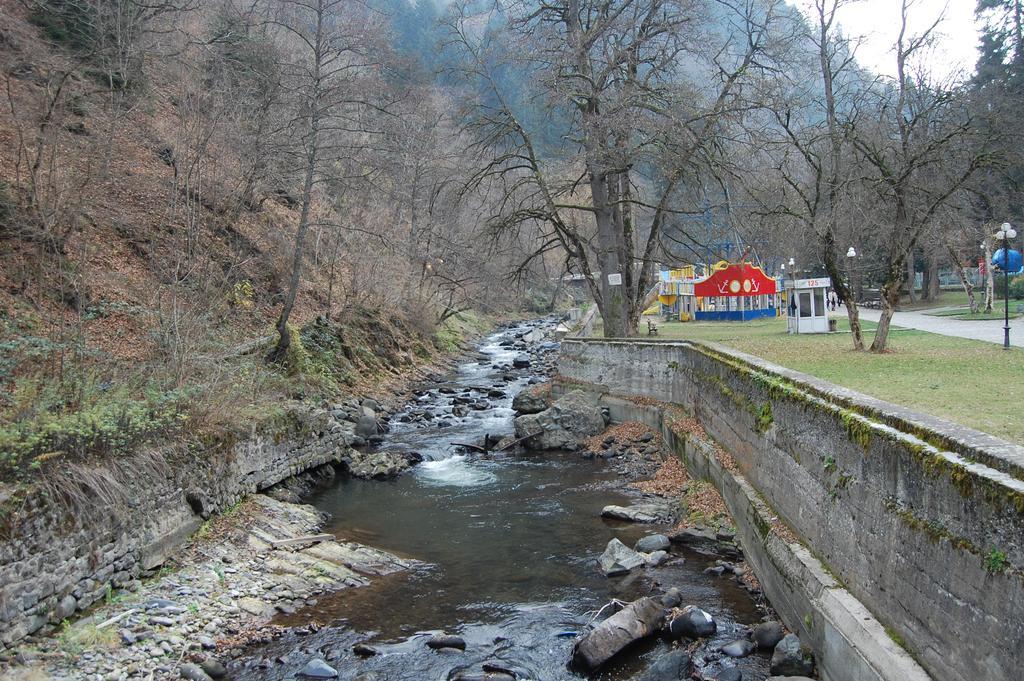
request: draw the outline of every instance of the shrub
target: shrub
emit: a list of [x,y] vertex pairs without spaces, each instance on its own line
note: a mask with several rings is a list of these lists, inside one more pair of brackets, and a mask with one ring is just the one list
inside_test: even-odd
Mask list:
[[97,38],[96,29],[96,11],[92,4],[86,0],[44,0],[38,4],[29,17],[31,22],[40,28],[44,36],[54,42],[74,50],[85,50],[94,45]]
[[997,549],[992,549],[984,558],[984,567],[988,572],[996,574],[1005,571],[1008,566],[1008,562],[1005,552]]
[[[1024,299],[1024,276],[1020,275],[1014,277],[1013,275],[1009,280],[1009,290],[1011,299],[1019,300]],[[1002,274],[997,273],[994,277],[994,294],[997,299],[1002,300],[1005,296],[1006,286],[1005,279]]]
[[298,328],[289,322],[287,325],[287,332],[289,336],[289,343],[284,360],[284,364],[287,370],[290,375],[302,375],[308,373],[310,369],[310,356],[303,343],[301,335]]
[[228,302],[231,306],[248,310],[253,308],[253,302],[255,291],[252,284],[248,279],[234,284],[228,298]]
[[15,213],[15,204],[8,184],[4,181],[0,181],[0,228],[11,226]]
[[106,457],[128,454],[142,446],[155,443],[180,430],[186,419],[190,397],[187,391],[172,391],[144,390],[142,397],[130,395],[127,390],[111,390],[102,383],[92,383],[81,402],[74,404],[61,395],[58,386],[32,381],[23,381],[16,385],[10,405],[0,423],[0,469],[19,470],[39,468],[46,462],[57,459],[81,461],[94,457]]

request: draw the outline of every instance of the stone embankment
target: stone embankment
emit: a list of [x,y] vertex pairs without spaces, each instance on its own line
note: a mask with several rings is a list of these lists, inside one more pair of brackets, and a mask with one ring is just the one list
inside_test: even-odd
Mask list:
[[[767,666],[772,678],[808,679],[816,672],[812,653],[777,618],[745,558],[724,501],[707,482],[692,479],[685,468],[666,446],[662,436],[640,423],[626,421],[586,438],[595,428],[580,428],[574,444],[584,458],[606,459],[622,476],[622,489],[634,497],[629,506],[606,505],[601,513],[605,518],[632,523],[673,528],[641,537],[631,548],[617,538],[611,539],[597,560],[597,567],[607,578],[628,578],[642,572],[651,576],[652,584],[659,585],[661,568],[680,564],[699,555],[705,562],[704,574],[716,579],[733,579],[751,594],[763,614],[762,622],[747,625],[717,622],[715,617],[695,604],[685,604],[680,589],[655,587],[652,594],[629,603],[614,601],[605,606],[590,629],[582,632],[572,651],[571,665],[584,673],[597,672],[633,644],[645,639],[659,637],[669,643],[668,650],[656,657],[638,679],[649,681],[671,678],[696,678],[714,681],[745,678],[736,663],[752,655],[771,656]],[[601,408],[594,399],[570,400],[546,398],[550,411],[563,404],[551,418],[552,428],[565,433],[564,425],[580,424],[578,416],[562,418],[569,406],[591,416]],[[539,406],[530,399],[526,408],[535,411]],[[549,394],[550,390],[539,389],[535,393]]]
[[30,493],[4,518],[5,530],[0,538],[0,646],[9,647],[34,634],[42,634],[138,579],[154,573],[203,522],[254,493],[269,488],[299,473],[331,464],[367,477],[396,473],[409,463],[395,457],[369,456],[352,448],[378,436],[388,417],[353,399],[322,410],[293,405],[279,418],[231,444],[221,444],[194,451],[165,450],[144,453],[93,467],[76,467],[55,475]]
[[700,343],[571,339],[564,342],[554,397],[579,388],[598,394],[614,420],[640,420],[656,428],[696,476],[714,483],[736,521],[739,539],[766,592],[788,626],[818,654],[823,679],[1003,681],[1020,678],[1019,652],[1024,636],[1024,449],[993,437],[889,404],[718,346]]
[[39,640],[32,650],[18,653],[19,667],[8,670],[28,678],[29,669],[42,673],[47,678],[82,678],[121,681],[131,678],[184,678],[200,681],[223,678],[229,657],[248,641],[275,636],[276,629],[263,627],[272,616],[316,603],[314,599],[328,592],[368,584],[369,578],[409,568],[411,563],[388,553],[350,542],[337,542],[324,535],[319,539],[295,540],[316,535],[324,517],[310,506],[282,502],[259,493],[204,527],[182,552],[179,570],[146,581],[129,583],[125,592],[111,597],[92,610],[89,617],[62,626],[58,636]]

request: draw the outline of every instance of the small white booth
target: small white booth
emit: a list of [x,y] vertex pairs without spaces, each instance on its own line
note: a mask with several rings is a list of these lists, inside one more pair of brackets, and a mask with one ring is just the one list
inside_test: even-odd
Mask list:
[[831,285],[830,278],[824,278],[785,280],[784,285],[787,295],[788,333],[829,333],[828,309],[826,302],[826,294]]

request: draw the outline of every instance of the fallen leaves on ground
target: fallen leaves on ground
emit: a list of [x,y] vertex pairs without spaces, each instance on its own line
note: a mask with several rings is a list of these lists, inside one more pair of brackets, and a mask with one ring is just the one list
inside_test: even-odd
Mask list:
[[685,487],[690,481],[690,477],[685,467],[680,460],[675,457],[669,457],[650,480],[639,481],[631,483],[631,487],[646,493],[651,493],[666,497],[679,497],[683,492]]
[[675,527],[673,531],[694,526],[698,524],[728,526],[732,524],[731,518],[721,496],[711,483],[701,480],[693,483],[689,486],[684,501],[687,513],[687,517]]
[[586,440],[584,444],[586,448],[596,452],[601,450],[603,442],[610,437],[614,438],[616,444],[634,443],[647,434],[652,435],[652,439],[644,444],[660,446],[662,438],[641,422],[624,422],[607,429],[602,433]]

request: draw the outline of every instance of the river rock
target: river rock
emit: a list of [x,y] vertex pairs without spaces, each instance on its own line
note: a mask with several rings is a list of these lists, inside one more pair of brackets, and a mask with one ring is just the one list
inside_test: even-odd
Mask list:
[[738,658],[745,657],[753,653],[756,648],[754,643],[746,639],[739,639],[723,646],[721,652],[731,657]]
[[644,537],[637,541],[634,547],[636,551],[643,553],[650,553],[655,551],[666,550],[670,547],[670,541],[666,536],[661,534],[652,534]]
[[514,398],[512,404],[513,410],[519,414],[534,414],[539,413],[547,409],[551,406],[550,399],[550,392],[547,385],[535,385],[522,390]]
[[781,641],[785,634],[781,623],[776,621],[762,622],[753,628],[753,639],[758,648],[765,650],[772,650]]
[[692,661],[687,651],[677,650],[661,656],[649,667],[634,680],[637,681],[663,681],[689,679],[692,672]]
[[465,640],[458,636],[443,634],[434,634],[425,644],[432,649],[452,649],[465,650],[466,646]]
[[221,679],[227,676],[227,671],[223,664],[215,658],[211,657],[207,657],[200,665],[202,669],[207,675],[213,679]]
[[775,647],[771,660],[770,671],[772,675],[785,676],[808,676],[813,673],[814,664],[813,657],[809,652],[804,650],[797,635],[788,633]]
[[655,598],[645,597],[631,603],[599,624],[575,644],[572,654],[572,665],[587,672],[595,670],[620,651],[632,643],[653,634],[660,628],[664,615],[661,604]]
[[668,552],[661,550],[652,552],[640,554],[644,557],[647,567],[656,567],[667,561],[670,557]]
[[718,542],[715,532],[703,528],[691,527],[685,527],[674,531],[668,537],[672,543],[687,545],[691,545],[714,544]]
[[321,679],[336,678],[339,676],[339,672],[329,665],[323,659],[312,659],[298,672],[298,676]]
[[270,607],[260,599],[249,597],[243,597],[238,600],[238,607],[254,616],[261,616],[267,613],[270,609]]
[[771,676],[765,681],[815,681],[809,677],[801,676]]
[[610,505],[603,508],[601,515],[605,517],[632,522],[645,523],[653,523],[657,521],[657,516],[651,514],[639,506],[624,507],[615,505]]
[[188,663],[180,666],[179,669],[179,673],[181,678],[191,681],[212,681],[210,676],[195,664]]
[[354,431],[355,435],[367,439],[374,436],[378,433],[378,423],[376,417],[372,411],[364,407],[361,414],[356,418]]
[[669,589],[666,593],[661,596],[661,602],[664,607],[669,609],[677,607],[681,604],[682,600],[681,591],[677,588],[674,587]]
[[551,407],[539,413],[522,415],[515,419],[515,430],[518,438],[527,438],[525,444],[532,449],[577,449],[581,439],[595,435],[604,430],[605,424],[598,402],[599,395],[576,390],[572,391],[555,401]]
[[599,559],[601,570],[607,577],[626,573],[635,568],[645,564],[644,556],[626,546],[617,538],[613,538],[607,545],[606,549]]
[[717,629],[717,624],[710,614],[695,606],[689,605],[684,608],[682,614],[670,622],[668,626],[668,633],[672,639],[688,638],[695,639],[713,635]]
[[516,676],[509,673],[490,671],[456,670],[449,674],[448,681],[515,681]]
[[352,649],[354,654],[363,657],[371,657],[377,655],[378,651],[373,647],[365,643],[356,643]]
[[72,595],[68,594],[60,600],[54,612],[52,620],[58,623],[72,616],[77,609],[77,599]]
[[728,667],[718,672],[714,677],[714,681],[742,681],[742,672],[736,667]]
[[366,453],[353,450],[349,455],[343,459],[347,464],[350,475],[354,477],[366,479],[383,479],[396,476],[410,467],[410,460],[405,454],[394,452],[378,452]]

